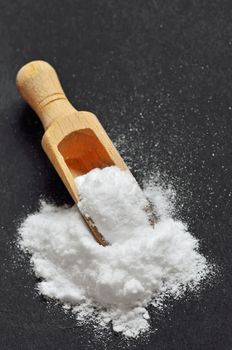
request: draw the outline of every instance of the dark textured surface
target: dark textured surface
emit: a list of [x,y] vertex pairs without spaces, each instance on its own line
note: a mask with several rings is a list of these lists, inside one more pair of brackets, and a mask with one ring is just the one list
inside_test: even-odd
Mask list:
[[[1,145],[0,149],[1,203],[0,266],[0,350],[16,350],[101,349],[115,349],[129,346],[134,349],[191,349],[230,350],[232,346],[232,279],[231,275],[232,251],[231,219],[232,107],[232,8],[231,1],[178,1],[174,0],[124,1],[103,0],[97,1],[43,1],[16,0],[7,2],[0,0],[0,129]],[[204,289],[198,297],[191,295],[175,303],[162,314],[158,314],[151,310],[151,327],[157,330],[145,341],[141,339],[128,344],[119,336],[112,333],[106,335],[103,341],[96,336],[93,327],[80,327],[56,305],[50,306],[35,291],[36,279],[30,270],[28,258],[20,257],[14,243],[17,236],[16,227],[26,214],[35,210],[41,195],[61,203],[71,203],[69,196],[40,148],[40,140],[44,131],[33,112],[23,103],[15,88],[15,76],[18,69],[26,62],[33,59],[45,59],[55,66],[59,73],[67,94],[78,109],[89,110],[97,114],[114,141],[125,135],[127,145],[123,151],[139,181],[143,179],[143,173],[158,169],[167,182],[171,181],[177,192],[177,212],[189,225],[191,231],[200,241],[200,249],[209,259],[220,267],[220,273],[213,285]]]

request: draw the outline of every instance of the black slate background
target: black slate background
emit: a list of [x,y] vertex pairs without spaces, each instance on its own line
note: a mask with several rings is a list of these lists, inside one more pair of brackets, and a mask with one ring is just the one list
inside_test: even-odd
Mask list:
[[[232,6],[231,1],[216,0],[212,1],[198,0],[191,1],[163,0],[117,0],[35,1],[23,0],[6,1],[0,0],[0,9],[0,193],[1,224],[0,243],[0,349],[18,350],[71,349],[115,349],[119,348],[146,349],[211,349],[232,350],[232,279],[231,275],[232,249],[231,189],[232,125]],[[200,249],[210,261],[218,266],[219,272],[210,286],[205,286],[199,296],[189,294],[182,300],[174,302],[170,301],[171,307],[161,314],[151,310],[151,328],[156,330],[146,340],[142,339],[128,343],[119,335],[108,332],[103,340],[98,338],[93,327],[76,326],[75,320],[65,315],[59,305],[50,305],[35,292],[36,280],[29,266],[29,258],[20,255],[15,244],[17,237],[16,228],[25,215],[36,210],[41,195],[60,204],[71,203],[69,196],[40,148],[40,141],[43,131],[39,121],[31,110],[22,101],[15,88],[15,74],[24,63],[34,59],[46,59],[57,68],[68,96],[79,110],[89,110],[96,113],[115,142],[123,134],[126,140],[120,150],[129,162],[139,182],[150,171],[159,171],[165,182],[170,182],[177,191],[177,215],[187,222],[190,230],[200,241]]]

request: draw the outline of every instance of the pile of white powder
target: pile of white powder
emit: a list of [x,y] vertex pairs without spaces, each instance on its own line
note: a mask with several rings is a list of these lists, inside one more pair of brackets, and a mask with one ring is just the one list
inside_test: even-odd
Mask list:
[[[93,321],[97,323],[99,327],[106,327],[111,321],[114,331],[121,332],[128,337],[136,337],[149,329],[149,315],[146,309],[149,304],[157,305],[165,295],[180,297],[185,292],[186,288],[194,290],[207,275],[210,270],[205,258],[198,252],[198,242],[187,230],[186,226],[183,222],[174,220],[170,213],[170,202],[168,194],[160,188],[150,184],[145,191],[141,191],[134,179],[128,171],[122,171],[115,167],[96,169],[83,176],[75,179],[81,198],[79,205],[80,210],[86,215],[91,217],[100,231],[111,245],[104,247],[96,243],[86,226],[76,206],[71,208],[59,207],[43,202],[39,212],[28,216],[19,229],[20,237],[20,245],[22,249],[30,252],[32,266],[37,276],[44,280],[38,283],[39,293],[58,300],[66,307],[71,309],[81,323]],[[149,223],[147,215],[144,209],[147,203],[145,195],[155,208],[158,220],[153,229]]]

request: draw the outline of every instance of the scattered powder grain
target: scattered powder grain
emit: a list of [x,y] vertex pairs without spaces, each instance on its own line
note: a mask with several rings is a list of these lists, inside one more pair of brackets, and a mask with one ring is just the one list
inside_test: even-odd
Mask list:
[[[122,171],[115,167],[101,169],[96,169],[75,180],[80,192],[81,200],[78,206],[82,212],[92,217],[98,228],[112,244],[106,247],[97,244],[86,227],[76,206],[71,208],[59,207],[50,204],[42,203],[39,212],[28,216],[19,229],[21,248],[31,254],[31,263],[37,276],[42,277],[43,281],[38,283],[39,292],[45,296],[59,300],[66,308],[70,308],[75,313],[78,320],[83,323],[93,320],[101,327],[106,327],[111,321],[114,331],[121,332],[127,337],[136,337],[149,329],[149,315],[146,308],[149,304],[157,305],[161,301],[163,296],[167,294],[176,298],[181,296],[187,288],[194,290],[207,275],[210,270],[205,258],[198,251],[198,241],[187,231],[187,227],[183,222],[174,220],[169,213],[170,202],[166,193],[160,188],[150,184],[145,192],[141,191],[134,179],[129,172]],[[158,220],[154,229],[149,225],[146,214],[143,209],[145,204],[144,192],[157,211]]]

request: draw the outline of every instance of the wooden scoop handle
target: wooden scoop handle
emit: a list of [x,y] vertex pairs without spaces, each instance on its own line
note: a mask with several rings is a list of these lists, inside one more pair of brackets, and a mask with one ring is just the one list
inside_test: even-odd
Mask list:
[[23,66],[19,71],[16,78],[16,85],[21,95],[30,106],[32,107],[39,117],[43,125],[45,130],[50,126],[54,119],[76,111],[70,103],[64,93],[55,70],[51,65],[44,61],[32,61]]

